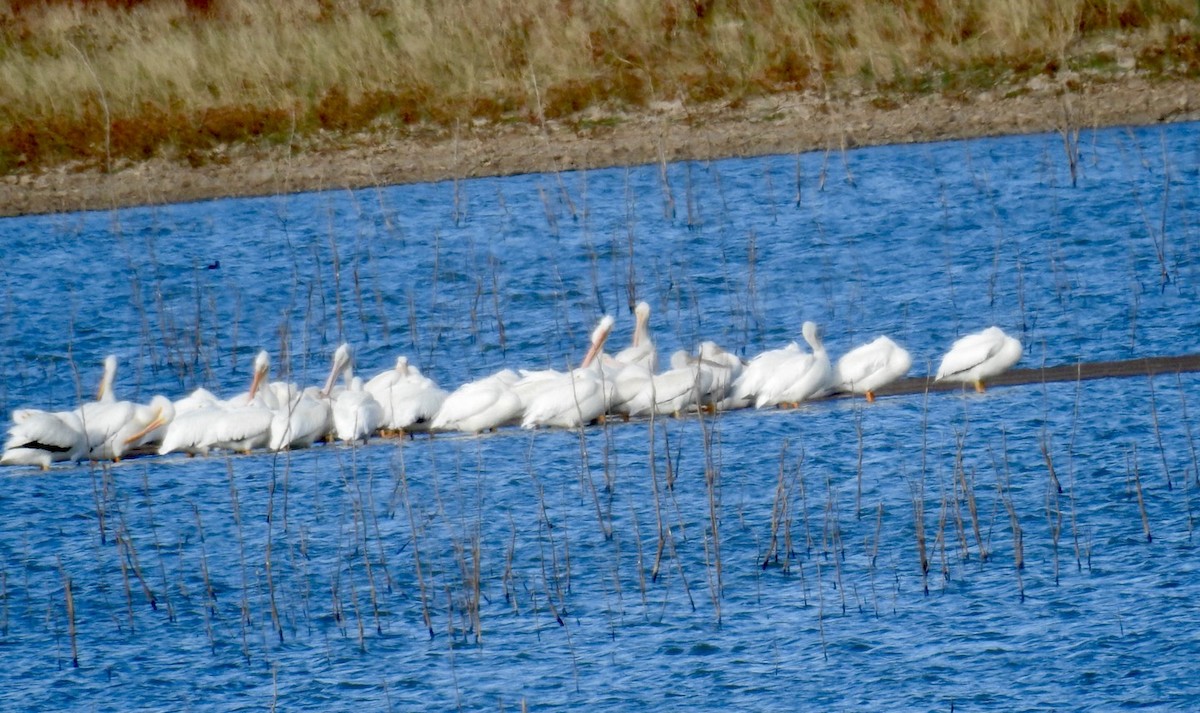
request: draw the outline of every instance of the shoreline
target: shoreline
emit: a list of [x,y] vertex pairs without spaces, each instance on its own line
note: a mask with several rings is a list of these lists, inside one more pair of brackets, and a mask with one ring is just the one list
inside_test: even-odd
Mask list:
[[115,167],[111,173],[66,166],[34,174],[12,174],[0,177],[0,217],[119,208],[336,189],[354,189],[400,184],[693,160],[710,160],[1007,135],[1200,120],[1200,78],[1150,79],[1134,74],[1103,81],[1084,80],[1071,72],[1054,76],[1040,75],[1018,86],[953,96],[930,94],[911,98],[862,93],[833,98],[813,93],[779,94],[756,98],[735,107],[725,104],[696,107],[660,103],[635,114],[585,116],[570,123],[476,125],[452,130],[433,127],[385,128],[363,134],[296,139],[290,146],[231,146],[218,153],[213,161],[197,167],[162,158]]

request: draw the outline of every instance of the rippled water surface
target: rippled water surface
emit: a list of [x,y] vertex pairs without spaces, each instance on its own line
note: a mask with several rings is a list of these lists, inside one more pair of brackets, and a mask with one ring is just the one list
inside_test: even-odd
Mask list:
[[[646,709],[1065,709],[1200,708],[1200,576],[1194,544],[1200,378],[1188,374],[991,389],[987,392],[816,402],[794,411],[740,411],[709,418],[608,424],[581,432],[520,432],[322,447],[280,455],[144,458],[39,471],[7,468],[0,500],[0,706],[11,709],[182,710]],[[630,339],[632,303],[647,299],[662,356],[710,338],[747,357],[797,338],[804,319],[819,322],[833,356],[885,333],[909,348],[917,375],[929,371],[955,337],[997,323],[1025,343],[1022,367],[1200,352],[1200,126],[1184,125],[1081,133],[1075,177],[1061,135],[1045,135],[249,199],[0,220],[0,407],[70,408],[94,388],[104,354],[119,356],[118,397],[142,401],[203,386],[225,394],[245,388],[252,354],[269,349],[277,377],[317,384],[341,340],[354,344],[359,374],[378,373],[403,353],[446,388],[504,367],[561,367],[579,359],[597,317],[616,314],[615,349]]]

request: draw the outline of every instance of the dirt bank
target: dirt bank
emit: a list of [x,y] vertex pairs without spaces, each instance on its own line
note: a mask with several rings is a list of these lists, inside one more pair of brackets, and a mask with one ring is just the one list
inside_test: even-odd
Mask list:
[[1134,74],[1098,84],[1070,76],[1039,76],[1008,90],[956,96],[929,95],[912,98],[866,95],[832,98],[810,93],[770,96],[737,106],[717,105],[697,109],[663,104],[636,115],[597,116],[568,124],[550,123],[540,127],[526,124],[464,126],[457,129],[384,130],[353,136],[329,136],[292,142],[291,146],[233,147],[200,167],[162,159],[115,167],[111,173],[67,167],[43,173],[0,177],[0,215],[6,216],[320,190],[682,160],[723,158],[1008,134],[1193,120],[1200,118],[1200,79],[1148,80]]

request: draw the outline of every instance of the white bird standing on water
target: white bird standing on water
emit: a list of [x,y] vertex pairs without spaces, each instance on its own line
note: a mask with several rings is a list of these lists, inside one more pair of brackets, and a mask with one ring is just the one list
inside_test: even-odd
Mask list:
[[0,465],[35,465],[46,471],[53,462],[69,461],[74,462],[86,457],[89,450],[78,415],[73,412],[49,412],[37,409],[17,409],[12,414],[13,425],[9,429],[4,452],[0,457]]
[[94,460],[111,460],[115,436],[135,415],[135,405],[128,401],[118,401],[112,389],[117,367],[116,356],[110,355],[104,359],[104,369],[95,400],[80,405],[75,411],[80,421],[89,450],[88,457]]
[[734,408],[752,403],[757,409],[775,405],[795,405],[802,401],[823,395],[831,386],[833,371],[826,351],[819,337],[816,324],[807,320],[802,327],[803,336],[812,349],[812,353],[806,353],[794,342],[782,349],[765,352],[754,358],[734,383],[727,407]]
[[269,370],[269,358],[265,352],[260,352],[254,363],[250,390],[225,401],[219,401],[206,391],[198,390],[186,399],[172,405],[173,416],[165,426],[158,451],[160,455],[178,451],[194,455],[207,455],[211,449],[216,448],[245,452],[267,445],[273,413],[259,393]]
[[383,410],[382,429],[394,433],[425,431],[429,429],[429,424],[449,394],[431,379],[422,375],[419,369],[410,365],[406,356],[399,356],[394,368],[377,375],[366,383],[365,388],[380,404]]
[[521,398],[511,389],[520,378],[517,373],[508,368],[484,378],[464,384],[447,396],[430,425],[431,431],[459,431],[476,434],[507,424],[520,417],[523,408]]
[[174,419],[175,411],[174,404],[165,396],[155,395],[148,404],[135,406],[135,415],[113,436],[111,448],[111,459],[118,460],[128,452],[147,447],[160,445],[165,435],[167,426]]
[[[352,353],[348,344],[343,343],[336,351],[334,357],[334,368],[331,374],[335,379],[339,372],[344,374],[346,386],[334,399],[331,406],[334,431],[338,439],[348,442],[367,441],[379,428],[384,416],[383,408],[369,392],[365,391],[362,379],[353,375]],[[332,383],[327,383],[327,393],[332,387]]]
[[652,374],[635,366],[628,367],[617,376],[621,386],[627,387],[630,379],[628,372],[636,373],[641,386],[636,393],[618,408],[614,409],[634,417],[649,415],[678,415],[698,404],[702,395],[711,389],[712,373],[702,368],[698,361],[673,359],[673,368],[659,374]]
[[590,346],[580,367],[559,379],[533,399],[526,408],[522,421],[522,427],[528,429],[544,426],[572,428],[592,422],[602,416],[607,410],[612,398],[614,381],[611,374],[604,372],[602,355],[604,345],[615,322],[611,316],[605,315],[592,333]]
[[1003,332],[999,327],[993,326],[978,332],[957,339],[943,358],[934,381],[959,381],[974,384],[976,391],[981,393],[985,391],[984,380],[1005,371],[1019,361],[1023,351],[1021,342]]
[[875,390],[905,375],[911,367],[912,359],[908,351],[901,347],[888,337],[881,336],[871,342],[857,347],[843,355],[836,364],[834,374],[835,389],[844,392],[865,394],[867,402],[873,402]]
[[274,410],[267,447],[273,451],[311,447],[317,440],[326,439],[333,432],[332,403],[329,397],[341,369],[339,357],[336,351],[330,371],[323,387],[309,386],[299,392],[292,384],[272,383],[270,387],[278,404]]

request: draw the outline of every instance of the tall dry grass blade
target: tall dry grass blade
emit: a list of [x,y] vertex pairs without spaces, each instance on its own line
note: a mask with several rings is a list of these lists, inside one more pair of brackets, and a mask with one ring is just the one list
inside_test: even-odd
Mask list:
[[1140,475],[1140,469],[1138,463],[1136,443],[1132,447],[1131,455],[1132,463],[1132,476],[1135,487],[1136,497],[1143,530],[1147,543],[1151,543],[1153,539],[1148,515],[1146,507]]
[[73,668],[79,668],[79,662],[76,623],[76,613],[71,578],[66,571],[59,555],[58,562],[60,575],[63,581],[65,605],[72,664]]
[[1153,377],[1148,377],[1147,381],[1150,397],[1152,420],[1153,425],[1164,474],[1168,491],[1173,490],[1173,480],[1167,458],[1167,454],[1163,442],[1159,421],[1156,396],[1153,381]]

